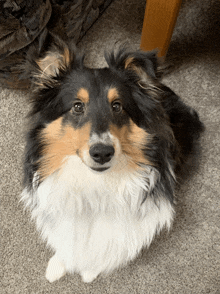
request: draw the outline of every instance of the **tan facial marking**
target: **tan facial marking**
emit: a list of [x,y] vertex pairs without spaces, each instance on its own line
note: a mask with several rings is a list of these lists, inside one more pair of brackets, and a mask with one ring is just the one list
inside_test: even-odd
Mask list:
[[60,169],[64,161],[67,156],[76,155],[77,151],[81,149],[85,145],[88,143],[90,135],[91,125],[88,123],[80,129],[74,129],[71,125],[62,125],[62,118],[59,118],[47,126],[43,131],[41,135],[42,141],[45,145],[43,149],[43,155],[40,161],[40,165],[39,172],[42,179],[44,179],[57,170]]
[[146,132],[131,121],[130,122],[130,126],[123,126],[123,127],[119,129],[115,126],[111,124],[110,131],[112,135],[117,137],[121,145],[122,153],[126,154],[130,159],[131,160],[130,165],[136,168],[138,164],[143,164],[152,165],[146,158],[142,150],[146,145],[148,140],[149,136]]
[[79,99],[86,104],[87,103],[89,102],[89,94],[88,90],[84,88],[80,88],[80,89],[77,93],[77,98]]
[[110,104],[116,99],[119,97],[119,96],[118,92],[116,88],[112,88],[108,90],[108,92],[107,96]]

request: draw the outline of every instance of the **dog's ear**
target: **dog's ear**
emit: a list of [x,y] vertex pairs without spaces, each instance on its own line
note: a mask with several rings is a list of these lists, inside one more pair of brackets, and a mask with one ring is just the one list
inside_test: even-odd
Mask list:
[[150,85],[148,84],[160,77],[160,72],[158,69],[158,65],[157,52],[155,51],[145,52],[141,51],[133,52],[127,52],[123,47],[116,53],[112,53],[109,55],[106,54],[106,60],[110,68],[114,68],[118,70],[125,71],[135,74],[138,78],[140,86],[145,87]]
[[44,32],[40,37],[37,43],[37,47],[32,47],[27,54],[28,65],[29,73],[35,85],[42,87],[51,85],[53,86],[59,82],[59,78],[64,74],[74,67],[83,67],[83,57],[77,53],[76,46],[72,43],[67,43],[65,42],[57,36],[50,34],[52,33]]
[[156,52],[150,52],[146,53],[142,52],[135,52],[137,53],[130,54],[124,61],[124,66],[125,70],[130,70],[135,72],[144,83],[145,80],[148,81],[149,77],[154,78],[156,78],[157,72],[157,68],[158,64],[157,59]]
[[63,50],[63,52],[59,51],[55,48],[47,52],[45,56],[36,60],[36,62],[40,70],[39,75],[41,76],[39,77],[44,77],[48,78],[55,77],[62,71],[66,70],[69,66],[70,65],[71,57],[69,49],[66,46]]

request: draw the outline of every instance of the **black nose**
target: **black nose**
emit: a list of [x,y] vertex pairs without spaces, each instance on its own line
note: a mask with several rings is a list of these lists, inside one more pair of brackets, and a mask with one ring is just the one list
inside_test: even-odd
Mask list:
[[115,151],[113,147],[114,146],[106,145],[100,143],[92,146],[89,151],[90,155],[94,161],[98,163],[103,164],[110,161],[113,156],[115,152]]

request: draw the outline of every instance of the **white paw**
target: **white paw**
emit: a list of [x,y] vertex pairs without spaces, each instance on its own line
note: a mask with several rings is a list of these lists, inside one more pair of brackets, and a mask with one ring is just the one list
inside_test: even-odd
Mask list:
[[45,276],[47,280],[51,283],[59,279],[63,276],[64,276],[66,272],[64,264],[58,259],[56,255],[55,255],[49,260],[48,265],[46,270],[46,274]]
[[86,272],[82,272],[81,275],[83,282],[87,283],[91,283],[98,275],[97,273],[90,272],[88,271],[84,271]]

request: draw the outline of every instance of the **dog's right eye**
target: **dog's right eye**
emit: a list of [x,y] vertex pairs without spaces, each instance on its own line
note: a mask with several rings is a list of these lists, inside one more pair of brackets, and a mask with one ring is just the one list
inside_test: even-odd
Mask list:
[[84,106],[85,106],[83,102],[78,101],[76,102],[75,102],[72,108],[72,112],[74,113],[78,113],[79,114],[84,112]]
[[114,101],[112,104],[112,110],[117,113],[120,113],[121,112],[123,108],[121,103],[118,101]]

